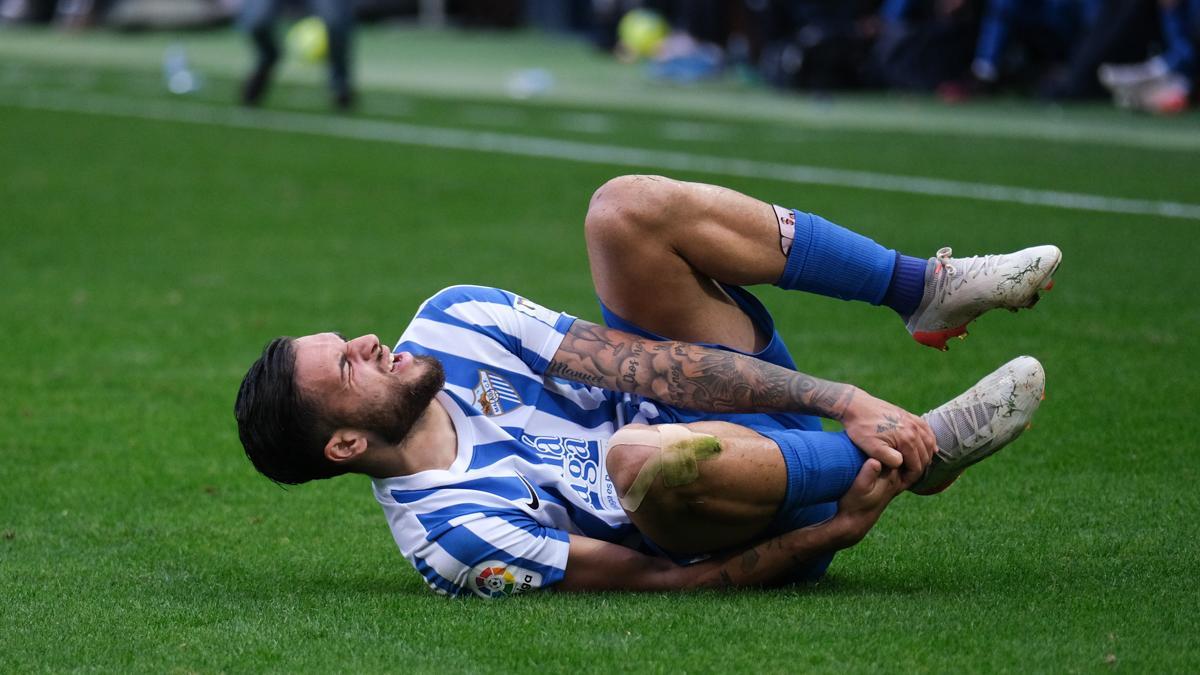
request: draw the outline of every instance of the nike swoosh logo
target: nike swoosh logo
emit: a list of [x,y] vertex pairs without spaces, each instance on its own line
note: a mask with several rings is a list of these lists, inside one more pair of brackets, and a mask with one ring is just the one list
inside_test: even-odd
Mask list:
[[517,473],[518,478],[520,479],[527,489],[532,500],[526,504],[533,510],[537,510],[540,505],[540,501],[532,484],[527,480],[523,474]]

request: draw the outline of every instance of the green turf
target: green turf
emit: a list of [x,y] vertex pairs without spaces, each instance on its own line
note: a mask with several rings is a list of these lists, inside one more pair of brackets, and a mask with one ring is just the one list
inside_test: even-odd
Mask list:
[[[579,228],[590,192],[619,168],[278,133],[30,110],[4,103],[37,88],[162,99],[153,70],[159,43],[134,41],[124,61],[99,63],[88,52],[127,44],[103,35],[38,52],[38,35],[21,34],[15,43],[0,35],[0,195],[0,304],[5,346],[0,355],[0,671],[748,671],[1185,671],[1195,669],[1197,546],[1196,338],[1200,333],[1197,221],[1115,215],[698,175],[680,177],[720,182],[773,201],[817,211],[920,256],[948,243],[962,252],[1004,250],[1049,240],[1066,251],[1057,287],[1034,312],[986,316],[946,355],[916,346],[886,310],[763,289],[802,368],[923,411],[1017,353],[1037,354],[1048,370],[1049,397],[1032,432],[941,497],[899,499],[864,544],[839,556],[828,578],[816,587],[754,592],[577,596],[542,594],[499,603],[434,597],[396,550],[365,478],[351,477],[283,491],[254,474],[238,446],[230,408],[242,372],[270,336],[334,329],[395,339],[420,300],[447,284],[468,282],[508,287],[552,307],[597,319]],[[589,111],[583,101],[512,102],[484,92],[432,91],[381,79],[366,90],[366,115],[431,125],[478,128],[742,157],[1196,203],[1197,152],[1126,145],[843,128],[708,110],[701,121],[724,130],[707,140],[685,141],[654,131],[679,117],[632,104],[603,111],[612,129],[587,133],[561,121]],[[1163,125],[1087,107],[1052,113],[1056,120],[1174,134],[1195,120]],[[571,47],[524,37],[510,63],[539,45],[603,84],[629,78]],[[300,81],[279,91],[281,107],[322,109],[323,92]],[[231,73],[215,72],[201,99],[222,103],[231,97]],[[952,121],[1005,114],[1012,103],[942,114]],[[891,102],[866,100],[854,109],[885,112]],[[1015,107],[1034,126],[1048,112]],[[235,38],[219,33],[204,40],[229,47]]]

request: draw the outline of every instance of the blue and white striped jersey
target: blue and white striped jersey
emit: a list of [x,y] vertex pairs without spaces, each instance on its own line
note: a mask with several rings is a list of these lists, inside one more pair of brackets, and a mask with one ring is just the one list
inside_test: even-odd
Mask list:
[[476,286],[454,286],[438,293],[423,304],[393,351],[438,357],[446,372],[446,386],[436,399],[447,409],[458,436],[457,458],[449,468],[372,481],[400,550],[437,592],[453,596],[469,591],[485,597],[497,597],[548,586],[562,580],[566,566],[569,532],[621,544],[638,536],[620,505],[605,465],[608,438],[624,424],[658,416],[654,405],[637,397],[615,393],[545,375],[545,371],[575,318],[547,309],[506,291]]

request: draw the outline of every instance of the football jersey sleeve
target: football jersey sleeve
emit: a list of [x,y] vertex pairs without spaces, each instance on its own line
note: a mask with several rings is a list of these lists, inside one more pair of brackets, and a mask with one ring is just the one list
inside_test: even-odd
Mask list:
[[420,332],[420,326],[425,323],[464,329],[490,337],[519,358],[536,374],[543,374],[575,319],[569,314],[553,311],[508,291],[480,286],[454,286],[442,290],[426,301],[418,311],[410,330]]
[[508,513],[478,513],[458,517],[430,535],[415,557],[416,566],[433,590],[454,596],[471,593],[490,600],[549,587],[563,579],[569,547],[569,538],[566,532],[541,525],[518,510]]

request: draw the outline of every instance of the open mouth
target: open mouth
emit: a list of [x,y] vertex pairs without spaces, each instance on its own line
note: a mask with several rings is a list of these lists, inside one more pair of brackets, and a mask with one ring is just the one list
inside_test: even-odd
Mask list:
[[394,372],[399,364],[411,357],[406,353],[403,352],[395,354],[391,354],[391,362],[389,372]]

